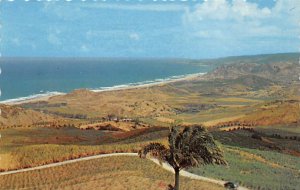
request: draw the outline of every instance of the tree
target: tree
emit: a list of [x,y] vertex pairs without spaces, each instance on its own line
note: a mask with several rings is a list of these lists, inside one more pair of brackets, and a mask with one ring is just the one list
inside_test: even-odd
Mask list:
[[140,158],[145,158],[148,153],[162,162],[166,162],[170,164],[173,168],[175,172],[175,183],[174,190],[179,190],[179,174],[180,170],[185,169],[191,167],[197,167],[202,165],[213,164],[225,165],[227,164],[223,157],[222,153],[212,137],[205,128],[195,125],[196,126],[186,127],[182,130],[180,130],[180,127],[172,127],[169,134],[168,138],[169,148],[166,148],[163,144],[159,143],[151,143],[147,145],[141,150],[139,152]]

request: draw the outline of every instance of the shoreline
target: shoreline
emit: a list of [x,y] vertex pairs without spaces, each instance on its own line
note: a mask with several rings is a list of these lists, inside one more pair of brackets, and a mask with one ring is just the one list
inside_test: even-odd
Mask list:
[[176,82],[183,81],[188,81],[202,76],[207,73],[195,73],[197,74],[192,74],[176,76],[173,76],[173,78],[165,79],[157,79],[148,83],[144,83],[148,81],[133,83],[131,83],[127,85],[118,85],[111,87],[103,87],[99,89],[87,89],[94,92],[106,92],[115,91],[126,90],[135,89],[146,88],[156,86],[163,85]]
[[[152,81],[146,81],[121,85],[118,85],[110,87],[103,87],[95,89],[87,89],[87,90],[98,93],[115,91],[126,90],[145,88],[147,88],[155,86],[163,85],[176,82],[192,80],[202,76],[207,73],[194,73],[196,74],[191,74],[175,76],[165,79],[156,79]],[[51,98],[57,96],[61,96],[69,93],[55,92],[50,92],[47,94],[38,94],[25,97],[23,97],[1,101],[0,104],[9,105],[17,105],[27,103],[32,103],[40,101],[47,101]],[[76,90],[81,89],[79,88],[77,89],[73,89]]]

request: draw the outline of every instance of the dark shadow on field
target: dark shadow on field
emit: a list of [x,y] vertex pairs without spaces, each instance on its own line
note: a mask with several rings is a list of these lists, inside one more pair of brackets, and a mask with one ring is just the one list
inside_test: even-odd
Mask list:
[[299,142],[298,138],[294,138],[300,135],[296,133],[287,137],[283,136],[277,136],[277,132],[276,134],[271,133],[271,128],[267,134],[267,132],[257,131],[252,131],[240,129],[241,130],[227,131],[216,131],[212,132],[213,136],[220,142],[225,145],[234,146],[242,148],[256,149],[268,151],[274,151],[282,153],[291,154],[291,155],[300,157],[300,149]]
[[105,144],[118,143],[123,144],[134,143],[138,142],[155,141],[160,139],[165,138],[167,139],[169,132],[169,128],[165,127],[152,127],[145,129],[141,129],[125,132],[118,133],[112,134],[112,136],[104,141],[101,142],[101,141],[98,143]]
[[13,146],[23,145],[37,145],[46,144],[69,145],[102,145],[116,143],[130,143],[150,141],[154,141],[163,138],[167,137],[169,129],[164,127],[153,127],[138,129],[131,131],[122,131],[96,130],[92,129],[88,130],[81,130],[75,127],[48,128],[34,127],[32,128],[22,128],[6,129],[2,130],[2,135],[7,138],[8,142]]

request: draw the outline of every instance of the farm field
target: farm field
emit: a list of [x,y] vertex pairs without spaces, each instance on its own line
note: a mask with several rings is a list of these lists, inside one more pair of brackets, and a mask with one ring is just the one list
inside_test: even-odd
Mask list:
[[38,127],[26,128],[1,129],[2,136],[0,154],[2,156],[0,168],[2,170],[9,170],[19,168],[30,167],[77,158],[104,153],[125,152],[137,152],[144,145],[152,141],[154,141],[166,143],[166,139],[168,132],[168,128],[157,128],[155,127],[126,132],[115,132],[91,130],[82,130],[73,127],[57,128],[42,128]]
[[[237,130],[235,131],[212,131],[213,136],[222,144],[222,148],[225,154],[225,159],[229,162],[229,166],[207,166],[197,169],[191,169],[190,171],[197,174],[218,179],[239,182],[241,185],[255,189],[272,187],[272,189],[279,189],[284,180],[288,180],[289,184],[283,187],[286,189],[294,189],[299,182],[300,169],[299,156],[293,156],[291,151],[296,152],[300,151],[294,140],[284,139],[279,141],[275,138],[268,137],[266,142],[265,138],[262,140],[251,138],[253,132],[245,130]],[[116,134],[118,138],[114,140],[114,143],[106,143],[110,141],[106,141],[101,145],[78,144],[71,145],[61,144],[50,144],[28,145],[24,147],[14,149],[14,157],[18,161],[19,167],[24,168],[77,158],[104,153],[123,152],[136,152],[144,145],[150,142],[161,142],[166,144],[168,128],[150,128],[142,132],[132,132]],[[57,131],[72,130],[71,129],[54,129]],[[92,131],[83,131],[83,135]],[[258,180],[263,177],[267,179],[263,181]],[[275,184],[272,181],[273,179],[277,179]],[[29,133],[27,138],[31,137]],[[47,139],[45,135],[43,139]],[[290,149],[290,152],[285,151]],[[39,127],[37,131],[41,130]],[[112,142],[112,139],[108,139]]]
[[300,183],[300,161],[299,157],[297,157],[285,154],[269,151],[263,151],[255,149],[243,148],[231,146],[225,146],[224,151],[225,155],[225,159],[227,160],[229,165],[227,167],[215,166],[206,166],[199,168],[195,168],[188,170],[191,172],[199,175],[221,179],[236,182],[251,189],[280,190],[293,190],[298,188]]
[[[119,157],[112,157],[86,161],[82,161],[75,163],[39,170],[15,174],[0,176],[0,190],[17,189],[98,189],[104,189],[122,190],[126,189],[131,190],[139,190],[143,189],[158,190],[165,190],[169,184],[173,184],[173,174],[163,169],[158,165],[146,159],[141,159],[137,157],[125,156]],[[181,188],[187,190],[204,190],[208,189],[215,190],[222,190],[223,187],[213,184],[196,180],[193,180],[183,177],[181,179]]]

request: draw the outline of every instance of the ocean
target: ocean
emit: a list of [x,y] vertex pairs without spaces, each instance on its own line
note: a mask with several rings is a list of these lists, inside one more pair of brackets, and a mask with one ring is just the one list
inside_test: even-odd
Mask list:
[[165,81],[183,77],[192,74],[209,72],[212,68],[209,66],[202,66],[193,64],[189,64],[189,60],[181,59],[140,59],[84,58],[1,58],[0,63],[1,70],[0,81],[1,94],[0,101],[1,103],[12,101],[30,99],[35,97],[52,95],[71,92],[76,89],[84,88],[97,91],[122,87],[139,85]]

